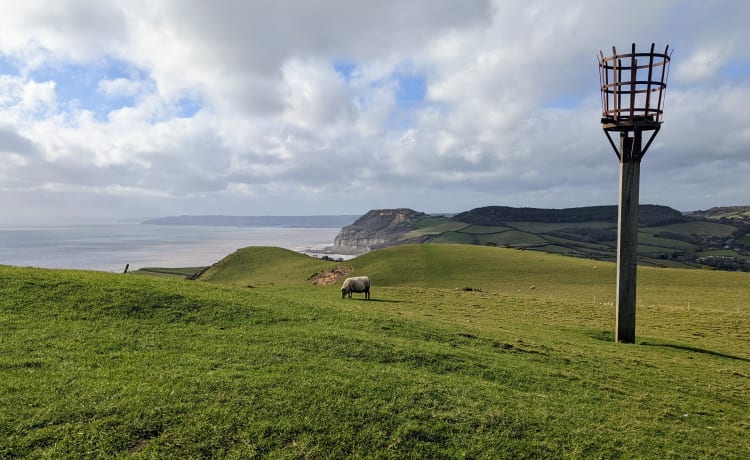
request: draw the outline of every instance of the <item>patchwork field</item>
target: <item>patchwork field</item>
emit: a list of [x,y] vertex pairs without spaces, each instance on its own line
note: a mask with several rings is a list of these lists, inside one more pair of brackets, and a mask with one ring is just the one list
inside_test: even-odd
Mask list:
[[[403,235],[403,242],[413,242],[416,237],[428,237],[431,243],[451,243],[520,248],[584,258],[612,261],[616,259],[617,216],[608,216],[606,207],[577,208],[566,210],[549,210],[518,208],[509,208],[499,211],[489,207],[476,209],[451,218],[428,216],[415,220],[416,229]],[[668,208],[646,205],[641,210],[645,215],[639,227],[638,262],[644,266],[690,268],[709,267],[733,271],[750,271],[750,244],[746,240],[747,225],[744,212],[729,210],[716,215],[688,217]],[[537,220],[524,220],[519,216],[526,216]],[[507,213],[498,216],[494,212]]]
[[[613,344],[615,267],[612,263],[511,249],[449,244],[405,245],[369,253],[342,264],[311,258],[278,248],[248,248],[231,255],[192,282],[177,278],[198,270],[160,270],[172,278],[76,271],[0,267],[0,457],[101,458],[247,458],[253,457],[520,458],[559,457],[634,458],[747,458],[750,451],[750,274],[701,270],[639,268],[637,345]],[[310,280],[337,267],[373,278],[372,300],[340,298],[339,285],[313,286]]]

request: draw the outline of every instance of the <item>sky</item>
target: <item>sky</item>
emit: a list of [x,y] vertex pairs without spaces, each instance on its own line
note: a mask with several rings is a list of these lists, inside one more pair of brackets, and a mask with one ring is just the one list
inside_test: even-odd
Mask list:
[[597,54],[602,50],[670,46],[672,53],[662,128],[641,163],[640,203],[661,204],[685,211],[750,203],[750,1],[648,0],[615,1],[453,0],[121,0],[0,0],[0,225],[126,220],[182,214],[279,215],[363,214],[371,209],[405,207],[431,213],[458,212],[489,205],[559,208],[618,203],[618,161],[602,130]]

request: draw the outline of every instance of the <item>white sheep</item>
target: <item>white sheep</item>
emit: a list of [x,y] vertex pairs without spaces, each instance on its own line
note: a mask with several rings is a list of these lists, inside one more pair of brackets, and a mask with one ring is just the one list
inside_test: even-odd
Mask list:
[[343,284],[341,290],[342,296],[342,300],[347,294],[350,299],[352,296],[352,292],[360,293],[364,291],[366,299],[370,299],[370,292],[371,282],[368,276],[359,276],[357,277],[351,277],[346,279]]

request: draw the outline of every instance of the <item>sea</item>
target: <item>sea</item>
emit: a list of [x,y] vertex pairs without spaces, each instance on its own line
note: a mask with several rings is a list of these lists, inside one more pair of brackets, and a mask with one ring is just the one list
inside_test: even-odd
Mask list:
[[238,249],[250,246],[273,246],[289,249],[315,257],[326,256],[345,259],[349,256],[328,253],[340,228],[307,228],[150,225],[138,223],[115,223],[111,224],[44,226],[0,226],[0,265],[10,265],[28,267],[78,269],[114,272],[123,272],[127,264],[130,270],[148,267],[199,267],[211,265]]

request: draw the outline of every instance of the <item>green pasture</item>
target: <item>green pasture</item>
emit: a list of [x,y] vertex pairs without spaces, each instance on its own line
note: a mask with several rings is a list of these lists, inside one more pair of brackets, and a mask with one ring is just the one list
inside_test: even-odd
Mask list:
[[467,224],[446,219],[442,217],[426,217],[416,221],[416,229],[405,234],[404,238],[418,237],[424,235],[438,235],[444,232],[448,232],[457,231],[468,226]]
[[649,233],[670,232],[687,235],[703,235],[715,237],[728,237],[737,229],[731,225],[705,221],[694,221],[657,227],[647,227],[639,229]]
[[553,244],[547,244],[542,246],[536,247],[533,249],[553,254],[565,255],[582,256],[583,253],[569,247],[565,246],[561,246]]
[[707,217],[710,219],[737,219],[750,220],[750,210],[741,210],[737,209],[733,210],[728,209],[724,212],[718,213],[712,213]]
[[479,240],[475,235],[467,233],[452,231],[446,231],[435,237],[431,240],[433,243],[462,244],[472,245],[473,244],[479,244]]
[[159,277],[179,279],[184,279],[194,275],[208,267],[196,267],[174,268],[144,267],[130,273],[142,274]]
[[510,227],[480,226],[482,225],[470,225],[460,230],[461,232],[478,235],[497,234],[507,231],[511,229]]
[[429,229],[429,231],[435,231],[436,228],[444,228],[438,231],[444,231],[445,229],[454,230],[467,226],[467,224],[450,220],[441,216],[428,216],[416,220],[415,224],[418,229]]
[[534,234],[513,230],[509,230],[501,233],[491,234],[481,234],[477,236],[481,244],[485,244],[492,243],[498,246],[512,245],[521,247],[548,243],[545,239],[540,236]]
[[655,236],[651,233],[644,231],[639,231],[638,238],[639,243],[653,246],[657,246],[682,251],[690,251],[695,249],[696,245],[684,241],[673,239],[658,237]]
[[593,243],[578,241],[574,241],[562,238],[549,236],[545,236],[545,239],[551,244],[535,246],[532,249],[540,251],[557,253],[567,255],[571,255],[576,257],[589,258],[594,258],[604,260],[614,259],[616,252],[615,248],[611,244],[599,243]]
[[697,252],[696,255],[700,257],[707,257],[711,256],[716,257],[731,257],[744,260],[750,261],[750,256],[746,256],[735,251],[731,249],[717,249],[715,250],[709,250]]
[[[584,258],[594,258],[602,260],[614,260],[616,255],[616,243],[615,238],[617,227],[615,223],[604,221],[570,222],[510,222],[501,226],[472,225],[439,217],[432,216],[416,220],[417,229],[407,233],[403,238],[408,239],[429,235],[432,243],[512,247],[522,248]],[[747,235],[738,236],[737,227],[724,223],[706,220],[695,220],[682,223],[650,227],[642,225],[639,229],[638,263],[647,266],[697,268],[703,265],[695,258],[702,256],[697,252],[719,250],[724,244],[723,239],[734,236],[733,246],[750,248],[750,242]],[[742,269],[743,265],[736,263],[722,266],[724,270]],[[742,260],[750,259],[739,252],[732,251],[732,256]]]
[[616,229],[617,225],[610,222],[600,221],[589,221],[587,222],[512,222],[509,226],[522,231],[534,233],[545,233],[567,229],[583,229],[587,228],[608,229]]
[[[639,267],[636,345],[613,343],[615,266],[611,263],[515,249],[432,243],[374,251],[340,265],[276,248],[247,248],[230,255],[195,281],[82,271],[0,267],[0,458],[701,458],[747,458],[750,443],[750,273]],[[342,266],[373,279],[372,300],[340,298],[339,285],[311,286],[311,276]]]
[[639,240],[638,248],[637,251],[640,256],[650,256],[652,257],[671,254],[675,252],[675,248],[666,247],[662,247],[653,245],[645,244],[641,244]]
[[201,276],[201,280],[226,285],[247,287],[266,286],[294,283],[307,283],[310,277],[335,265],[333,262],[310,257],[288,250],[272,247],[252,247],[239,250],[220,261],[209,269]]

